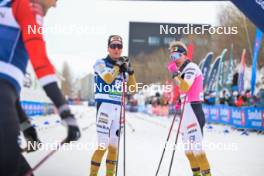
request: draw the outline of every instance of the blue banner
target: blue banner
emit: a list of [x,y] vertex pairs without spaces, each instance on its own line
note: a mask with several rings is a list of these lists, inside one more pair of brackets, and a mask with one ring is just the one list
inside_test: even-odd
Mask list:
[[217,106],[213,106],[209,108],[210,112],[210,114],[209,121],[213,123],[219,123],[219,110]]
[[233,51],[233,44],[232,44],[230,49],[229,58],[228,69],[227,73],[225,77],[226,83],[226,85],[231,85],[232,83],[233,76],[234,70],[234,66]]
[[210,122],[210,106],[204,105],[203,108],[204,113],[206,122]]
[[210,71],[210,67],[213,56],[213,52],[209,52],[206,56],[202,65],[201,68],[202,73],[204,77],[203,84],[205,86],[208,79],[209,71]]
[[221,56],[217,57],[217,58],[212,66],[212,68],[210,70],[209,77],[207,81],[207,84],[206,88],[207,92],[214,91],[216,91],[217,76],[218,76],[219,67],[221,59]]
[[215,123],[220,124],[229,125],[235,128],[240,129],[263,130],[264,130],[264,108],[246,107],[239,108],[237,107],[232,107],[224,105],[217,105],[211,106],[207,105],[203,105],[203,109],[205,114],[206,121],[210,123]]
[[243,90],[244,92],[244,78],[246,63],[245,65],[246,61],[245,62],[246,58],[246,49],[243,49],[242,55],[241,56],[241,60],[239,73],[238,82],[238,91],[240,95]]
[[[253,61],[252,68],[251,85],[251,92],[253,96],[254,94],[255,89],[256,77],[257,67],[258,55],[261,45],[262,38],[263,34],[258,28],[256,31],[256,36],[254,46]],[[264,19],[261,20],[264,21]]]
[[28,101],[21,101],[21,105],[26,114],[31,118],[33,118],[35,116],[40,116],[47,115],[55,113],[55,110],[53,104],[49,103],[44,103]]
[[217,80],[216,92],[220,92],[224,87],[224,82],[226,82],[226,80],[224,80],[224,74],[226,71],[225,64],[224,64],[226,60],[226,55],[227,51],[226,47],[222,52],[221,54],[221,58],[218,71]]
[[238,0],[232,0],[232,1],[247,17],[259,28],[264,32],[264,19],[263,21],[264,13],[264,1],[262,0],[242,0],[244,1]]
[[246,122],[246,127],[250,129],[262,130],[263,128],[262,129],[263,121],[263,112],[261,108],[252,108],[254,107],[245,109],[245,113],[246,117],[245,116]]
[[245,113],[243,108],[230,107],[232,108],[230,108],[231,110],[231,120],[230,125],[234,127],[239,129],[243,129],[246,128],[245,117]]
[[219,111],[219,123],[225,124],[226,125],[230,124],[231,116],[231,109],[227,106],[222,105],[218,105]]

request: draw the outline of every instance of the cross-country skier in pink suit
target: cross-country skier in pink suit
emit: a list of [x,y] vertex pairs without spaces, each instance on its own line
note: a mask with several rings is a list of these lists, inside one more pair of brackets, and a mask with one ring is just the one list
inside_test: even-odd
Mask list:
[[185,106],[182,118],[182,123],[180,129],[181,134],[182,132],[182,139],[185,145],[186,143],[185,153],[189,161],[194,176],[211,176],[210,170],[210,166],[205,153],[202,148],[203,129],[205,122],[205,118],[204,113],[202,108],[203,96],[203,76],[201,71],[197,65],[189,60],[187,56],[188,51],[186,46],[183,42],[175,41],[170,44],[170,62],[168,66],[168,70],[173,74],[173,77],[180,90],[181,97],[186,97],[185,102],[182,98],[181,101],[182,105]]

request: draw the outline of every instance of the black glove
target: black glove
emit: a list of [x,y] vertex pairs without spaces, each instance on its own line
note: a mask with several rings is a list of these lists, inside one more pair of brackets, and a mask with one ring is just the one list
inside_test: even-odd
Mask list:
[[123,62],[125,62],[129,63],[130,61],[130,60],[127,56],[123,56],[119,59]]
[[122,73],[126,73],[126,72],[130,75],[134,74],[134,71],[128,57],[124,56],[120,58],[118,62],[117,60],[117,64],[120,68],[120,72]]
[[177,77],[181,75],[181,72],[179,71],[177,71],[173,73],[172,76],[173,80],[176,76]]
[[38,148],[36,147],[40,146],[37,144],[41,143],[41,142],[38,137],[36,130],[33,126],[31,126],[29,127],[23,131],[23,133],[25,137],[27,142],[27,146],[26,151],[28,152],[32,152],[37,150]]
[[115,65],[119,66],[120,68],[123,64],[128,63],[129,63],[129,58],[125,56],[121,57],[117,60],[119,61],[116,61]]
[[60,114],[63,124],[65,124],[66,125],[68,130],[67,133],[67,137],[65,141],[65,143],[68,143],[72,141],[76,141],[80,138],[81,134],[79,128],[77,124],[77,122],[73,114],[72,115],[69,109],[67,109],[62,111],[61,110]]

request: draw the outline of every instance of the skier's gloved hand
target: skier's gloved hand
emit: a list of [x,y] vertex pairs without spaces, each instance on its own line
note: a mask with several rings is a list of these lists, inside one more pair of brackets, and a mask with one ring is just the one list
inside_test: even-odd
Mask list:
[[[76,120],[74,116],[69,109],[66,104],[65,107],[59,109],[61,118],[62,119],[62,123],[66,126],[68,131],[67,133],[67,137],[65,141],[65,143],[68,143],[72,141],[76,141],[80,138],[81,134]],[[65,108],[66,106],[67,108]]]
[[130,75],[134,74],[134,70],[131,65],[130,63],[123,63],[125,64],[121,65],[120,70],[120,72],[126,73],[126,72]]
[[121,56],[119,60],[123,62],[124,63],[125,62],[129,63],[130,61],[129,57],[125,56]]
[[[37,150],[38,149],[37,146],[40,146],[37,144],[41,143],[41,142],[38,137],[36,130],[32,125],[29,120],[27,120],[20,124],[20,127],[23,132],[24,136],[25,137],[27,142],[27,146],[26,151],[28,152],[32,152]],[[35,145],[36,147],[34,147]]]
[[34,127],[32,126],[30,127],[24,131],[23,132],[24,135],[27,141],[27,152],[30,153],[28,152],[33,152],[39,149],[36,147],[40,146],[37,144],[41,143],[41,142],[38,137],[37,133]]
[[181,72],[178,70],[172,74],[172,78],[178,77],[181,76]]
[[28,141],[33,141],[40,142],[40,141],[37,134],[36,129],[32,126],[30,126],[30,127],[23,131],[23,133],[25,137]]
[[119,58],[118,61],[117,60],[115,64],[120,67],[124,64],[127,63],[129,63],[129,58],[125,56],[123,56]]
[[172,61],[168,63],[167,68],[170,73],[174,73],[178,71],[178,68],[175,62],[173,61]]
[[126,72],[130,75],[134,74],[134,69],[133,69],[128,57],[124,56],[120,58],[118,62],[121,63],[120,66],[120,72],[122,73],[126,73]]
[[178,68],[175,62],[173,61],[169,63],[168,62],[167,68],[170,73],[172,73],[172,78],[175,79],[173,78],[177,77],[181,75],[181,73]]

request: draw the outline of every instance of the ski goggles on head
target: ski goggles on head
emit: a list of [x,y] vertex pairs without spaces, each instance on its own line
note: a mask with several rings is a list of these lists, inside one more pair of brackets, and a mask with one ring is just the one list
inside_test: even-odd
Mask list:
[[182,57],[182,53],[175,52],[171,52],[173,53],[170,53],[170,59],[171,61],[175,61],[181,58]]
[[122,49],[123,47],[123,45],[121,44],[111,44],[108,46],[112,49],[117,49],[115,48]]
[[170,49],[171,52],[176,52],[181,53],[187,55],[187,51],[186,50],[183,46],[177,45],[175,46],[171,46]]

